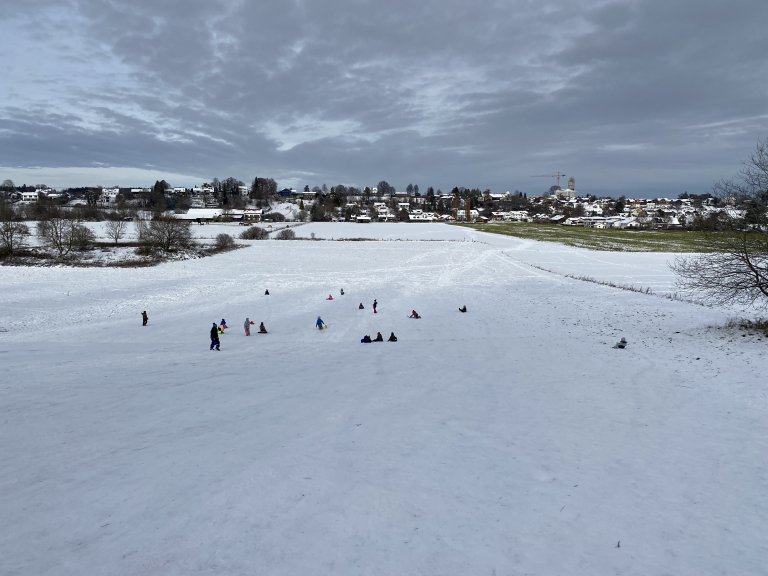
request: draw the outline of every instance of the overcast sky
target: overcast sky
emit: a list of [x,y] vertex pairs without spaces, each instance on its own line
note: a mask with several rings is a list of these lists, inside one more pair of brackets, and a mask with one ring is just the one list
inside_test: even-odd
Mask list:
[[179,187],[232,176],[248,183],[256,176],[274,178],[280,187],[346,184],[362,187],[386,180],[400,191],[410,183],[447,190],[460,186],[541,193],[556,181],[554,177],[532,178],[559,172],[574,177],[580,194],[652,196],[708,192],[716,179],[733,176],[759,139],[768,135],[768,0],[338,0],[0,0],[0,180],[56,186],[149,185],[162,178]]

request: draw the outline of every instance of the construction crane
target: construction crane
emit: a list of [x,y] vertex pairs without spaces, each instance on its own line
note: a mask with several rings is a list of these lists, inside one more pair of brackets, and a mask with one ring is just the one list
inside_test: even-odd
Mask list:
[[555,173],[540,175],[535,175],[530,177],[534,177],[538,178],[542,177],[551,178],[556,178],[556,181],[558,189],[560,188],[560,178],[566,176],[566,174],[556,171]]

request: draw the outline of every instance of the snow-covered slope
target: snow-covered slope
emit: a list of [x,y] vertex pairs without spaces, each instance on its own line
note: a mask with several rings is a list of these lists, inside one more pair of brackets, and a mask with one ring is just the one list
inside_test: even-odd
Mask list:
[[[722,328],[729,312],[564,278],[567,272],[670,292],[669,255],[605,254],[499,237],[442,225],[403,225],[391,239],[437,240],[352,242],[254,241],[247,248],[209,258],[138,269],[0,268],[0,359],[4,373],[0,387],[0,573],[17,575],[162,574],[449,574],[688,575],[764,573],[768,547],[763,531],[768,521],[768,440],[765,341]],[[328,238],[376,236],[376,227],[311,224],[295,230]],[[208,350],[208,328],[223,317],[229,322],[220,353]],[[398,343],[360,344],[361,336],[395,331]],[[266,324],[270,334],[243,336],[244,317]],[[331,326],[325,333],[313,329],[318,314]],[[630,343],[624,351],[611,347],[623,335]],[[147,309],[150,324],[142,328],[140,312]],[[406,318],[414,307],[423,319]]]

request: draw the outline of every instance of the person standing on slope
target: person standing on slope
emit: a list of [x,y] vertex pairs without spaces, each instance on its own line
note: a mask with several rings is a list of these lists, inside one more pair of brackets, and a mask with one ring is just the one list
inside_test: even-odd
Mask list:
[[249,319],[247,316],[244,322],[244,328],[245,334],[246,336],[250,336],[250,326],[255,324],[254,323],[254,322]]
[[143,326],[146,326],[148,321],[148,316],[146,311],[143,311],[142,314]]
[[213,321],[212,327],[210,331],[210,340],[211,338],[210,350],[216,349],[218,351],[220,350],[220,346],[219,333],[217,324]]
[[378,304],[376,299],[375,298],[372,305],[374,314],[378,313],[377,312],[377,304]]

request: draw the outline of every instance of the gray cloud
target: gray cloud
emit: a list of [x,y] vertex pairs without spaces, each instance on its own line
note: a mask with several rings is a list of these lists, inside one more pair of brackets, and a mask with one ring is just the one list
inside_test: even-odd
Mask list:
[[664,195],[708,191],[713,180],[733,174],[759,137],[768,135],[768,68],[763,28],[768,6],[756,0],[727,4],[718,1],[598,0],[574,3],[565,0],[471,3],[455,0],[413,2],[327,1],[248,2],[232,0],[133,2],[71,0],[66,3],[34,0],[12,4],[0,17],[12,55],[4,73],[9,95],[0,105],[0,165],[34,177],[34,167],[58,168],[110,166],[186,175],[189,184],[210,178],[272,176],[285,185],[344,184],[367,185],[385,179],[402,189],[410,182],[447,189],[457,185],[541,192],[551,182],[529,176],[560,170],[575,176],[583,193]]

